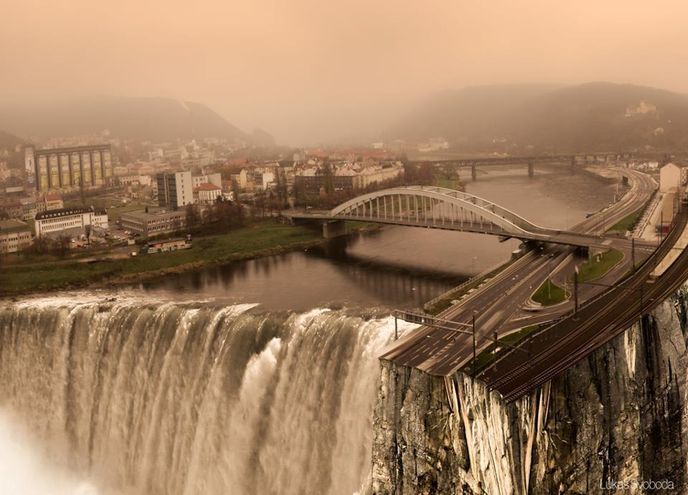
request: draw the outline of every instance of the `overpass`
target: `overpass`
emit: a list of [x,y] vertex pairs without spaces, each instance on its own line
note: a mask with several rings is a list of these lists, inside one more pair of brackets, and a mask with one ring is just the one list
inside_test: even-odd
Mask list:
[[[507,402],[513,401],[549,381],[590,354],[596,349],[620,334],[675,293],[688,278],[688,251],[682,247],[680,241],[688,237],[688,213],[684,204],[674,221],[669,235],[651,256],[633,273],[598,296],[584,303],[580,309],[530,335],[515,349],[502,353],[497,360],[478,372],[478,376],[491,388],[499,391]],[[662,261],[670,255],[673,261],[660,275],[654,277],[653,272]],[[679,252],[675,258],[671,254],[676,248]]]
[[588,248],[608,249],[620,240],[583,233],[542,227],[495,203],[465,192],[434,186],[406,186],[390,188],[365,194],[352,199],[328,211],[286,211],[281,214],[295,222],[319,222],[323,224],[326,238],[344,233],[343,221],[360,221],[374,223],[449,230],[495,235],[503,239],[514,238],[524,240]]

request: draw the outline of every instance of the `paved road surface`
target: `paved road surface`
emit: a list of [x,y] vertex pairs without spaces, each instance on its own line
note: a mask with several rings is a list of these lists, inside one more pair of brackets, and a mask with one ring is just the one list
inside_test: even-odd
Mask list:
[[[511,331],[552,320],[571,310],[572,302],[546,309],[538,313],[525,312],[522,308],[533,292],[555,271],[561,269],[563,274],[571,264],[573,249],[559,246],[550,246],[541,252],[529,252],[476,291],[438,316],[444,319],[469,325],[474,313],[476,314],[476,340],[478,353],[492,344],[495,332],[500,337]],[[401,365],[415,367],[434,375],[445,376],[452,374],[467,364],[473,357],[473,337],[448,330],[428,327],[421,327],[406,335],[385,349],[380,357]],[[602,232],[626,216],[644,206],[656,187],[655,181],[645,174],[623,168],[622,172],[632,179],[632,187],[623,198],[605,212],[596,214],[577,225],[573,230],[583,233]],[[611,240],[609,246],[624,252],[624,259],[599,282],[611,285],[631,269],[631,242],[625,239]],[[580,301],[591,298],[605,290],[604,286],[582,285],[579,293]],[[655,245],[637,242],[635,256],[637,264],[649,255]]]

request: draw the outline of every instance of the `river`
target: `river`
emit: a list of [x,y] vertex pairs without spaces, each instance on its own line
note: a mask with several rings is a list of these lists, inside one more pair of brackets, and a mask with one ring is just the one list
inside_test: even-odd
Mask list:
[[[154,295],[181,295],[185,297],[207,297],[231,303],[259,303],[268,310],[303,310],[324,306],[347,306],[420,307],[427,301],[474,275],[506,261],[518,245],[518,241],[501,242],[494,237],[475,234],[403,227],[385,227],[378,231],[333,240],[327,246],[187,273],[143,284],[139,288]],[[492,167],[481,170],[476,182],[462,176],[468,192],[495,202],[512,210],[539,225],[557,228],[568,228],[584,219],[587,214],[597,211],[612,201],[616,192],[615,187],[588,174],[571,174],[566,167],[538,167],[534,178],[528,177],[526,167],[508,169]]]

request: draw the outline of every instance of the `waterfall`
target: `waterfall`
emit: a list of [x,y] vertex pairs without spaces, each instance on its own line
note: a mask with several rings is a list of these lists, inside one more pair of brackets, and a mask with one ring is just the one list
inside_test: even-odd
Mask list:
[[59,459],[69,471],[94,481],[103,493],[132,494],[353,494],[361,489],[370,473],[373,411],[380,371],[376,353],[390,338],[394,328],[391,318],[365,319],[343,310],[320,309],[301,314],[261,314],[250,305],[221,307],[205,302],[176,303],[117,297],[110,300],[83,297],[34,299],[0,305],[0,406],[20,418],[26,428],[39,440],[51,459]]

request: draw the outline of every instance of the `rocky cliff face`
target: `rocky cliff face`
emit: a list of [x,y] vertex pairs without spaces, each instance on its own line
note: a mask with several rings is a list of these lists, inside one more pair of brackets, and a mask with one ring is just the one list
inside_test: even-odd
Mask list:
[[461,373],[445,380],[384,362],[375,416],[371,492],[378,494],[557,494],[614,493],[614,489],[626,489],[628,493],[656,493],[658,488],[670,489],[667,493],[686,492],[686,458],[688,419],[686,334],[688,307],[688,290],[688,285],[652,313],[548,385],[512,404],[505,404],[497,392],[491,392]]

